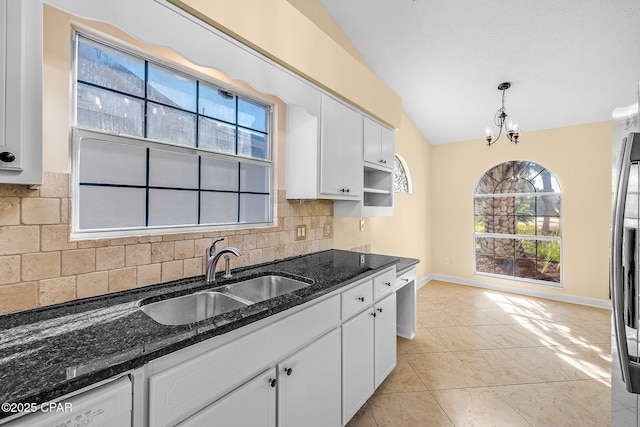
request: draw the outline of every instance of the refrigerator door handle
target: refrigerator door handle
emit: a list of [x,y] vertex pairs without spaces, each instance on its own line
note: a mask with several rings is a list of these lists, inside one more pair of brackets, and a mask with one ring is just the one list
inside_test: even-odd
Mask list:
[[[616,340],[622,373],[622,377],[629,392],[640,394],[640,363],[630,360],[626,329],[626,324],[624,316],[625,304],[624,273],[623,264],[624,214],[631,164],[631,155],[634,133],[623,141],[623,151],[618,179],[618,185],[614,200],[614,210],[612,222],[612,245],[611,264],[611,291],[613,315]],[[635,257],[635,250],[625,251],[630,257]],[[625,265],[634,265],[633,259]]]

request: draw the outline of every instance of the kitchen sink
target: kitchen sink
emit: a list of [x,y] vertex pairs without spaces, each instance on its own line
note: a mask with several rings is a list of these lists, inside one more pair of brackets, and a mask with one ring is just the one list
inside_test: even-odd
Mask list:
[[240,308],[301,289],[312,284],[298,280],[276,275],[266,275],[223,286],[211,291],[205,291],[167,299],[139,306],[143,312],[157,322],[164,325],[182,325],[196,322]]
[[141,306],[140,309],[146,314],[158,323],[166,325],[179,325],[193,323],[249,305],[247,302],[240,301],[232,296],[217,292],[210,292],[200,292],[183,296],[172,298]]
[[271,275],[267,275],[254,278],[225,286],[219,290],[247,301],[255,303],[289,293],[311,285],[311,283],[307,283],[302,281],[281,276]]

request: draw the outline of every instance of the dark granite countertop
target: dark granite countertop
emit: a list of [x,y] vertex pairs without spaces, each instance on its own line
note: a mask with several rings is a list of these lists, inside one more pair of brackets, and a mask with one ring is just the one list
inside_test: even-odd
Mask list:
[[[121,373],[137,368],[154,359],[218,335],[220,335],[327,294],[371,274],[397,264],[399,271],[417,264],[419,260],[366,253],[364,265],[360,265],[360,253],[337,250],[329,250],[235,270],[233,279],[220,280],[215,284],[206,284],[202,276],[91,298],[0,316],[0,403],[44,403]],[[305,277],[313,280],[314,284],[294,292],[192,324],[173,326],[160,325],[138,309],[138,301],[148,298],[156,300],[190,293],[270,273]],[[0,411],[0,420],[13,414]]]

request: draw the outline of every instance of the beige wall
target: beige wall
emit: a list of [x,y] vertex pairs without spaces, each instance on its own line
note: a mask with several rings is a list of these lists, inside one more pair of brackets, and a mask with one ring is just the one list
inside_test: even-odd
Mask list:
[[[489,148],[480,139],[432,147],[431,173],[433,193],[431,214],[433,230],[431,243],[433,272],[466,280],[510,286],[568,296],[598,300],[604,302],[608,299],[608,245],[611,204],[611,122],[601,122],[592,124],[524,133],[517,146],[504,139]],[[560,182],[562,194],[562,260],[564,288],[560,289],[508,280],[473,276],[473,192],[477,181],[483,173],[495,165],[508,160],[529,160],[539,163],[553,172]],[[450,260],[448,266],[443,262],[446,257]]]
[[254,0],[219,0],[214,2],[207,0],[169,0],[173,3],[244,43],[284,66],[376,117],[395,127],[399,127],[401,112],[401,98],[386,85],[380,81],[370,69],[337,42],[323,30],[338,32],[339,28],[336,24],[330,28],[326,23],[326,12],[316,19],[325,21],[323,28],[319,27],[302,13],[314,14],[321,6],[319,0],[308,0],[313,5],[296,8],[287,0],[258,1]]

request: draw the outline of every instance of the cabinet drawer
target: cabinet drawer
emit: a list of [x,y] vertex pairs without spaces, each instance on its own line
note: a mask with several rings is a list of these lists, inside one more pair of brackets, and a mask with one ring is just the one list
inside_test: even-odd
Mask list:
[[373,278],[373,294],[374,301],[378,300],[384,296],[394,291],[395,287],[396,279],[395,270],[391,270]]
[[396,286],[398,289],[414,281],[415,281],[417,275],[416,273],[416,269],[414,268],[410,270],[409,270],[398,276],[397,277],[396,282]]
[[340,298],[336,295],[268,326],[245,335],[234,341],[149,377],[149,421],[151,426],[170,426],[196,412],[274,364],[278,361],[340,324]]
[[342,316],[342,320],[344,321],[368,307],[370,306],[373,300],[372,283],[371,279],[341,294],[342,302],[341,300]]

